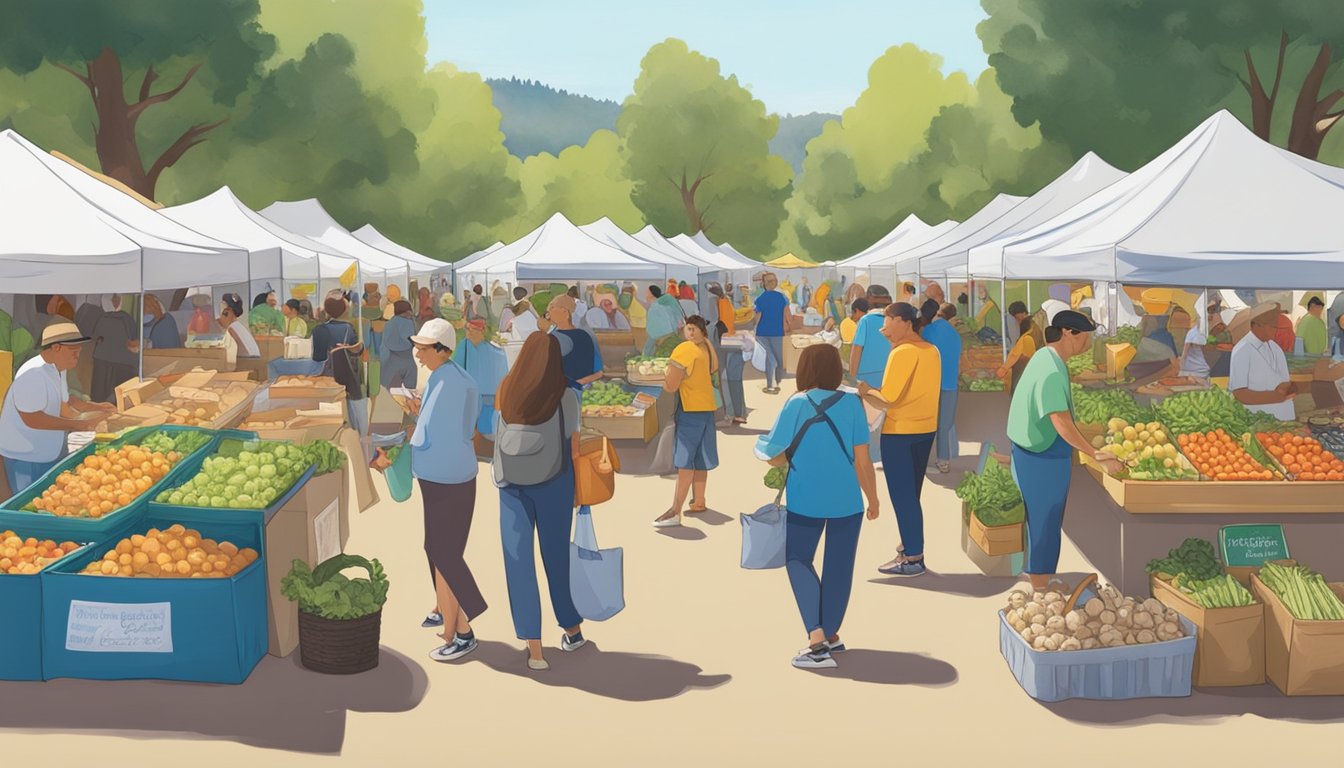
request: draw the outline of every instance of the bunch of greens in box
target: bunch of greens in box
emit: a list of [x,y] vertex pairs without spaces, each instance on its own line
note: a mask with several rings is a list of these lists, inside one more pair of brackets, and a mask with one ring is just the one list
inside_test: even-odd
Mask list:
[[1105,424],[1113,418],[1118,418],[1131,423],[1156,421],[1152,410],[1140,407],[1129,392],[1119,389],[1085,389],[1074,383],[1072,390],[1075,418],[1079,423],[1094,424]]
[[[339,555],[325,561],[312,570],[303,560],[294,559],[290,573],[282,581],[282,593],[289,599],[297,603],[301,612],[333,620],[351,620],[371,615],[380,611],[387,598],[389,583],[380,562],[352,555]],[[340,571],[351,567],[362,567],[368,572],[368,578],[349,578]]]
[[1283,565],[1271,562],[1265,564],[1258,575],[1262,582],[1278,596],[1296,619],[1317,621],[1321,620],[1334,621],[1344,620],[1344,604],[1339,597],[1326,583],[1321,575],[1302,565]]
[[1089,358],[1083,355],[1076,355],[1068,359],[1066,365],[1071,377],[1076,376],[1084,372],[1095,370],[1095,363]]
[[1177,579],[1201,581],[1218,577],[1223,573],[1217,559],[1213,545],[1209,541],[1199,538],[1187,538],[1179,547],[1170,550],[1167,557],[1152,560],[1144,567],[1147,572],[1168,581],[1172,581],[1175,586],[1180,586]]
[[982,473],[968,472],[955,489],[956,494],[984,525],[992,527],[1020,523],[1024,520],[1024,508],[1021,494],[1012,477],[1010,470],[997,461],[989,461]]

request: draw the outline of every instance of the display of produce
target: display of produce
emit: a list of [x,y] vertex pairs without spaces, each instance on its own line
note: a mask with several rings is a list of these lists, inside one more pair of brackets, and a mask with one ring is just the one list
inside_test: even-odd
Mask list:
[[1205,580],[1214,578],[1222,574],[1222,569],[1217,560],[1214,546],[1209,541],[1198,538],[1188,538],[1178,547],[1171,550],[1166,558],[1154,559],[1147,564],[1146,571],[1169,582],[1179,575],[1196,580]]
[[1344,417],[1317,416],[1309,419],[1308,424],[1312,435],[1328,450],[1336,457],[1344,460]]
[[1256,430],[1275,431],[1295,428],[1296,424],[1281,422],[1271,416],[1250,411],[1226,390],[1215,387],[1209,389],[1180,393],[1164,399],[1155,406],[1158,419],[1175,433],[1208,432],[1212,430],[1222,429],[1234,435],[1248,434]]
[[640,356],[627,357],[627,367],[637,372],[642,376],[652,378],[658,378],[665,377],[670,361],[667,357]]
[[1314,438],[1288,432],[1259,432],[1256,436],[1260,443],[1295,481],[1344,481],[1344,462],[1335,456]]
[[259,557],[257,551],[250,548],[240,548],[231,543],[202,537],[198,531],[176,523],[165,529],[151,528],[144,534],[138,534],[122,539],[100,559],[90,562],[81,573],[87,575],[123,577],[169,578],[226,578],[236,575]]
[[1330,589],[1321,575],[1300,564],[1291,565],[1269,562],[1257,573],[1260,580],[1280,598],[1294,618],[1302,620],[1316,620],[1335,621],[1344,620],[1344,604],[1336,593]]
[[1068,359],[1066,365],[1071,377],[1088,371],[1092,371],[1096,369],[1096,365],[1090,358],[1083,355],[1076,355]]
[[1108,584],[1095,596],[1071,611],[1066,610],[1068,597],[1056,591],[1027,593],[1017,589],[1010,593],[1005,611],[1006,620],[1036,651],[1072,651],[1169,641],[1185,637],[1185,631],[1175,610],[1167,608],[1154,598],[1139,601],[1122,595],[1114,586]]
[[103,448],[86,457],[79,465],[59,474],[53,483],[26,507],[25,511],[44,512],[64,517],[100,518],[128,505],[150,490],[155,483],[165,477],[178,461],[201,447],[211,439],[207,433],[194,431],[162,432],[153,433],[135,445]]
[[309,468],[319,463],[330,463],[331,458],[324,458],[328,453],[329,444],[318,440],[304,447],[274,442],[245,442],[238,440],[223,440],[216,455],[206,458],[200,471],[181,486],[161,492],[155,501],[182,506],[224,509],[264,509],[286,494]]
[[327,377],[292,375],[278,377],[269,385],[273,388],[300,387],[317,387],[322,388],[338,386],[333,378]]
[[995,378],[977,378],[970,381],[968,385],[969,391],[976,392],[1003,392],[1005,388],[1003,380]]
[[1283,479],[1281,473],[1268,468],[1248,453],[1248,445],[1237,441],[1222,428],[1204,433],[1183,434],[1178,437],[1178,444],[1185,455],[1205,478],[1220,481],[1264,481]]
[[954,490],[956,494],[985,526],[992,527],[1021,523],[1024,518],[1024,509],[1021,494],[1012,477],[1010,470],[997,461],[989,461],[982,473],[968,472]]
[[635,395],[614,382],[595,381],[582,392],[581,402],[583,406],[626,406],[632,404]]
[[1142,332],[1139,327],[1132,325],[1123,325],[1118,327],[1114,335],[1100,338],[1103,343],[1113,344],[1126,343],[1137,348],[1142,339]]
[[7,530],[0,533],[0,574],[26,575],[35,574],[78,548],[78,544],[69,541],[58,543],[52,540],[41,540],[31,537],[25,539],[18,536],[14,531]]
[[[282,579],[282,594],[297,603],[301,612],[333,620],[355,619],[378,612],[385,603],[389,588],[389,582],[380,563],[376,558],[370,560],[350,555],[338,555],[318,565],[316,569],[311,569],[303,560],[294,559],[290,573]],[[363,567],[369,572],[369,578],[349,578],[340,571],[352,567]]]
[[787,471],[785,467],[772,467],[764,476],[764,483],[766,487],[772,490],[779,490],[784,488]]
[[1209,609],[1248,606],[1256,603],[1250,591],[1232,576],[1227,573],[1217,577],[1201,580],[1182,580],[1179,576],[1172,580],[1172,585],[1201,606]]
[[1157,420],[1150,409],[1140,407],[1128,391],[1117,389],[1085,389],[1076,384],[1071,386],[1075,420],[1088,424],[1106,424],[1111,418],[1118,418],[1130,423],[1149,422]]

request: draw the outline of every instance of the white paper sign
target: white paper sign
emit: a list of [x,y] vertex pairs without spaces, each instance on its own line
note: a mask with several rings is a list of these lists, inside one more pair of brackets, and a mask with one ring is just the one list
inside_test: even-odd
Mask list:
[[172,635],[171,603],[119,604],[71,600],[65,650],[87,652],[110,652],[173,653]]
[[314,518],[314,534],[317,556],[316,563],[320,563],[341,553],[339,508],[340,500],[336,499]]

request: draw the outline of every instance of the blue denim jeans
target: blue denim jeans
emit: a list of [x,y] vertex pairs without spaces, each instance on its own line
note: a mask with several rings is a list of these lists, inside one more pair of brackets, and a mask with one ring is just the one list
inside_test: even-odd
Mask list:
[[1011,450],[1013,477],[1021,491],[1026,511],[1026,573],[1038,575],[1057,574],[1062,534],[1062,521],[1069,491],[1072,472],[1072,448],[1061,438],[1057,437],[1052,445],[1039,453],[1030,451],[1014,444]]
[[783,337],[763,336],[756,339],[765,347],[766,355],[766,367],[765,371],[767,387],[773,388],[782,382],[785,372],[783,360]]
[[33,462],[4,458],[3,461],[7,480],[9,484],[11,495],[21,494],[55,466],[60,460],[59,458],[49,462]]
[[[808,633],[821,628],[828,638],[838,634],[850,598],[857,545],[863,517],[862,513],[839,518],[813,518],[789,512],[787,518],[786,545],[786,568],[805,629]],[[826,539],[822,573],[819,577],[814,566],[815,554],[824,529]]]
[[905,555],[913,559],[924,554],[924,529],[921,499],[921,493],[929,458],[936,433],[918,434],[882,434],[881,439],[881,452],[885,479],[896,518]]
[[[527,486],[508,485],[499,489],[501,536],[509,601],[517,638],[523,640],[541,639],[541,607],[534,550],[534,533],[539,545],[553,610],[560,627],[568,629],[583,621],[573,603],[570,587],[570,539],[574,508],[574,473],[572,464],[567,457],[560,475],[543,483]],[[569,445],[562,447],[568,457]]]
[[743,382],[743,374],[745,362],[740,349],[731,347],[726,349],[720,358],[724,373],[722,380],[722,390],[726,417],[746,418],[746,409]]

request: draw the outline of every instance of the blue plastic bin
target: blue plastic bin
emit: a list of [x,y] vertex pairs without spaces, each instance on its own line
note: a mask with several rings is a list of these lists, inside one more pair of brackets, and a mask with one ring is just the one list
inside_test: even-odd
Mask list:
[[[238,684],[244,681],[268,649],[268,629],[264,535],[262,526],[252,521],[219,520],[203,522],[146,516],[136,528],[141,532],[178,523],[199,530],[202,536],[256,549],[259,558],[240,573],[228,579],[130,578],[83,575],[77,572],[116,543],[107,540],[42,572],[43,676],[47,679],[66,677],[93,679],[157,679]],[[112,604],[116,608],[101,608],[104,618],[84,622],[84,626],[117,625],[126,617],[150,626],[137,641],[143,645],[161,645],[171,638],[171,650],[141,651],[74,650],[73,646],[96,647],[110,641],[90,627],[78,638],[79,626],[71,633],[73,602]]]
[[184,473],[195,473],[206,455],[212,453],[221,433],[213,433],[209,441],[196,451],[183,457],[169,472],[146,492],[127,505],[99,518],[60,517],[46,512],[26,512],[21,509],[51,486],[59,475],[77,465],[99,448],[107,446],[114,447],[134,443],[155,432],[211,432],[192,427],[172,425],[136,428],[108,443],[93,443],[65,458],[30,487],[22,490],[0,505],[0,529],[42,530],[48,538],[93,542],[109,538],[135,524],[149,500],[162,489],[179,482]]
[[[294,497],[315,474],[316,466],[310,466],[286,492],[264,509],[238,509],[195,507],[189,507],[152,501],[148,505],[148,515],[161,519],[165,518],[174,519],[185,516],[181,522],[185,523],[187,519],[203,522],[210,522],[216,520],[238,520],[254,522],[264,526]],[[171,488],[175,488],[189,480],[191,476],[184,476]]]
[[[37,574],[25,575],[0,574],[0,603],[13,618],[0,632],[0,680],[42,680],[42,590],[41,571]],[[22,538],[35,537],[45,539],[52,537],[24,530],[14,532]],[[54,567],[84,550],[80,549],[47,567]]]
[[1054,702],[1074,698],[1109,700],[1155,697],[1182,697],[1191,695],[1193,661],[1196,645],[1196,628],[1187,618],[1179,617],[1187,636],[1180,639],[1148,644],[1070,651],[1035,651],[1008,622],[1004,611],[999,610],[1000,649],[1014,676],[1029,696],[1040,701]]

